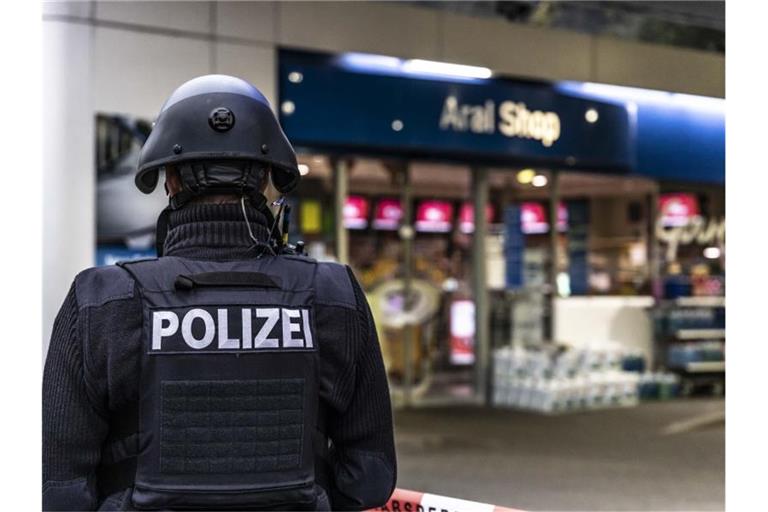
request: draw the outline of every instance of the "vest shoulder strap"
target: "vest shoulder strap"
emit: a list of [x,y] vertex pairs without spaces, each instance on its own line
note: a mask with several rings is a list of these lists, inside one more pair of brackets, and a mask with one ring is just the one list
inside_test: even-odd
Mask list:
[[104,266],[87,269],[76,276],[74,284],[79,308],[103,305],[111,301],[132,298],[134,291],[134,281],[127,272],[118,266]]
[[322,262],[317,264],[317,270],[315,282],[316,290],[316,300],[318,304],[334,305],[352,309],[356,308],[356,301],[354,291],[347,266],[342,264],[330,262]]

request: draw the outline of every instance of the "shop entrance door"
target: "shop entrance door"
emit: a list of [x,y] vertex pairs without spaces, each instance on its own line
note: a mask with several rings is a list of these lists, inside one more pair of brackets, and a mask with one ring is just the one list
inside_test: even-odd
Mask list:
[[[485,332],[478,328],[477,316],[490,302],[477,306],[475,278],[478,270],[483,273],[482,294],[490,293],[488,288],[504,288],[501,210],[495,202],[488,203],[481,227],[483,246],[475,238],[475,190],[479,189],[475,172],[467,166],[354,157],[341,160],[325,155],[301,155],[300,160],[307,173],[296,195],[293,239],[305,239],[311,256],[337,260],[349,264],[366,293],[375,320],[395,405],[416,406],[459,402],[482,403],[489,353],[483,355],[481,339],[490,337],[487,319]],[[330,211],[332,219],[329,228],[325,220]]]
[[350,169],[344,221],[348,236],[349,262],[366,290],[374,314],[395,404],[414,405],[479,401],[478,384],[478,365],[481,360],[477,351],[476,304],[473,294],[473,237],[474,227],[471,172],[468,167],[410,162],[393,162],[358,160]]

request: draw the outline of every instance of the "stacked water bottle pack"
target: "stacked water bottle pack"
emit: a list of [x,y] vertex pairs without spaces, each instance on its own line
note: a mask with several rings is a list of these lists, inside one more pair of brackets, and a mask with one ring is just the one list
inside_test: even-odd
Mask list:
[[717,340],[706,340],[683,343],[673,343],[668,346],[667,363],[670,368],[686,368],[690,363],[720,361],[725,361],[725,342]]
[[680,394],[681,380],[677,374],[668,372],[646,372],[640,375],[639,382],[639,394],[641,400],[666,400],[676,397]]
[[626,371],[622,367],[627,357],[638,358],[638,354],[629,354],[616,344],[603,344],[587,348],[547,347],[528,348],[506,347],[494,351],[494,386],[493,401],[495,406],[532,410],[545,413],[557,413],[596,408],[630,406],[637,405],[639,398],[639,385],[641,374],[636,371]]

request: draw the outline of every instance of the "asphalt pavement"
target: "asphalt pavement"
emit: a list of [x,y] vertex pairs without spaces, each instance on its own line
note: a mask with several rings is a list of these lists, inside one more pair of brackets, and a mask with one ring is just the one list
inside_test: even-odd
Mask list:
[[398,457],[398,487],[528,510],[724,510],[725,449],[724,422],[718,413],[724,409],[724,401],[712,398],[643,403],[639,407],[581,412],[554,416],[468,406],[397,410],[395,416]]

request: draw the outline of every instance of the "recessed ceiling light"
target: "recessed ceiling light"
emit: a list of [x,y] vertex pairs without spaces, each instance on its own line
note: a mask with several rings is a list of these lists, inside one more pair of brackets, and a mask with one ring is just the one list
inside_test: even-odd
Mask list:
[[524,184],[530,184],[537,173],[532,169],[528,168],[522,170],[517,173],[517,179],[519,183]]
[[286,100],[281,104],[281,108],[282,112],[286,115],[291,115],[295,110],[295,105],[292,101],[288,100]]

